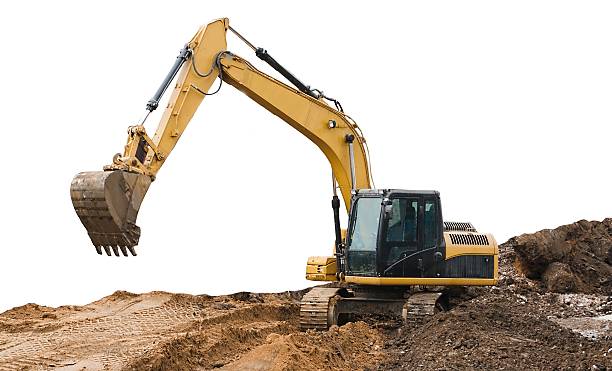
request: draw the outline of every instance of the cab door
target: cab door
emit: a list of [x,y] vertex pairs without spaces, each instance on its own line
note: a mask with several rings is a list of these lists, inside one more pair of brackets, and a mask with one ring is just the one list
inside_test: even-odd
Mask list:
[[383,225],[384,231],[381,235],[382,256],[379,261],[383,262],[381,269],[382,276],[401,277],[436,277],[439,266],[444,263],[439,261],[437,255],[439,243],[441,237],[439,229],[440,221],[439,201],[434,197],[420,196],[412,197],[400,197],[392,199],[392,212],[386,219]]

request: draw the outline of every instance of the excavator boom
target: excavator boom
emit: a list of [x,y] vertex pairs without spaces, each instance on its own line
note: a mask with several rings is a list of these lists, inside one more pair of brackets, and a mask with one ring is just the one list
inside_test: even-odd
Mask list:
[[[217,78],[240,90],[253,100],[283,120],[317,145],[331,164],[333,175],[343,197],[348,212],[352,189],[370,188],[371,182],[365,140],[356,124],[341,111],[341,106],[331,107],[322,93],[310,89],[287,71],[262,48],[255,48],[249,43],[259,58],[265,61],[278,71],[298,88],[292,87],[256,69],[252,64],[228,51],[226,41],[227,30],[236,31],[229,27],[229,20],[225,18],[214,21],[200,29],[181,51],[174,65],[156,93],[147,104],[146,118],[158,106],[161,96],[175,78],[176,83],[156,131],[152,138],[147,134],[142,122],[128,128],[128,139],[123,154],[116,154],[111,165],[104,166],[104,171],[79,173],[72,181],[71,194],[73,205],[98,252],[119,255],[120,250],[126,257],[128,249],[135,256],[134,246],[138,244],[140,230],[136,223],[136,218],[143,199],[151,183],[175,146],[205,96],[215,94],[209,92]],[[236,32],[241,39],[246,40]]]

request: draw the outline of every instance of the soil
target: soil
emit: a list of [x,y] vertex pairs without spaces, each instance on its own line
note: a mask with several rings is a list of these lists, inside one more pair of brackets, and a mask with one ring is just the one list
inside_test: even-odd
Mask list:
[[525,234],[512,238],[504,244],[516,253],[516,268],[528,278],[542,280],[542,284],[550,291],[563,292],[599,293],[612,296],[612,217],[599,222],[582,220],[572,224],[561,226],[555,229],[547,229],[531,234]]
[[612,370],[612,308],[610,261],[612,241],[612,219],[601,222],[580,222],[550,230],[515,237],[500,246],[500,281],[497,287],[463,288],[453,291],[450,311],[438,313],[421,326],[405,326],[398,320],[371,317],[323,332],[300,332],[298,328],[299,301],[306,291],[262,294],[244,292],[223,296],[190,295],[159,292],[136,294],[120,291],[85,306],[65,306],[53,308],[29,304],[0,313],[0,370],[306,370],[382,370],[405,369],[439,370],[478,369],[530,370],[535,369],[570,370]]
[[612,339],[609,326],[612,322],[608,321],[607,328],[599,327],[598,339],[592,340],[563,326],[549,310],[558,308],[557,298],[552,296],[508,294],[499,291],[481,295],[457,306],[448,312],[437,314],[433,320],[418,328],[406,328],[386,344],[386,352],[391,358],[379,367],[380,370],[395,369],[451,370],[460,369],[475,369],[544,370],[548,369],[573,370],[610,369],[612,365]]

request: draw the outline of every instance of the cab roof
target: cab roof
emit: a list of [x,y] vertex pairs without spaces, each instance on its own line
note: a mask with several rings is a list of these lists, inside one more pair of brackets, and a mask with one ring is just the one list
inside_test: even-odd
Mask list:
[[371,196],[377,195],[389,197],[395,195],[406,195],[415,196],[426,195],[431,196],[431,195],[439,197],[439,192],[435,190],[415,190],[393,189],[361,189],[356,191],[356,195]]

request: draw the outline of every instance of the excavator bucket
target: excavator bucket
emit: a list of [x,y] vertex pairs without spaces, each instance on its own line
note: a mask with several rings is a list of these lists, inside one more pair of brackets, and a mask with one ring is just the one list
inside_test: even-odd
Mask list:
[[134,247],[139,243],[140,229],[135,223],[143,199],[151,183],[151,177],[119,170],[109,171],[83,172],[76,175],[72,181],[70,191],[72,202],[78,216],[86,229],[93,244],[100,255],[104,249],[107,255],[111,256],[111,252],[118,256],[120,251],[124,256],[128,256],[128,250],[132,255],[136,255]]

